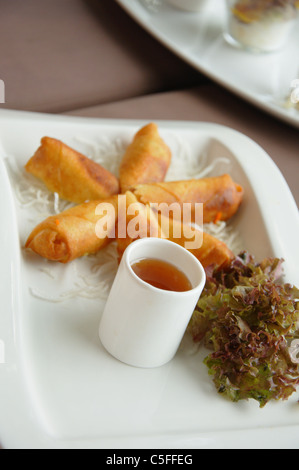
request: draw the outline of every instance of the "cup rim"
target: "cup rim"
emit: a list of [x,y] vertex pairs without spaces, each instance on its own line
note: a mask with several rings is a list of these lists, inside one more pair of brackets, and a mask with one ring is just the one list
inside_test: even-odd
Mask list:
[[[185,296],[192,295],[196,293],[196,291],[201,291],[205,285],[206,279],[206,274],[204,269],[202,265],[198,259],[190,252],[186,249],[180,245],[174,242],[169,240],[156,237],[141,238],[143,239],[134,240],[126,249],[123,255],[124,261],[128,271],[131,276],[141,285],[151,291],[156,293],[159,292],[165,295],[178,296]],[[166,290],[155,287],[143,280],[133,271],[132,266],[130,262],[129,257],[133,249],[138,245],[144,244],[146,243],[167,244],[168,246],[172,246],[174,250],[180,251],[184,253],[186,257],[188,256],[190,261],[194,263],[197,267],[200,272],[201,280],[191,289],[187,291],[174,291]]]

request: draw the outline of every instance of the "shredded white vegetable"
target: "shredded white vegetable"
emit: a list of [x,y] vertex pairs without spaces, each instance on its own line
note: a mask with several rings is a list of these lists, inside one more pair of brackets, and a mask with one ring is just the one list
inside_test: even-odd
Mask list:
[[229,159],[220,155],[211,161],[207,150],[204,150],[194,157],[194,151],[178,137],[173,137],[173,145],[175,149],[173,153],[172,161],[169,169],[167,173],[166,181],[173,181],[185,179],[197,179],[207,177],[215,174],[219,168],[226,168],[227,173],[229,171],[231,163]]
[[240,235],[235,229],[224,221],[219,221],[215,223],[204,224],[204,231],[214,236],[225,243],[230,248],[233,253],[237,255],[244,249]]
[[76,137],[75,142],[84,147],[83,148],[83,153],[90,158],[103,166],[112,173],[118,176],[120,163],[128,144],[128,142],[120,138],[116,138],[113,140],[103,136],[95,141],[91,141],[83,137]]
[[[45,260],[40,260],[40,267],[37,271],[34,286],[30,286],[30,294],[36,298],[55,303],[62,302],[75,298],[94,299],[107,299],[112,284],[118,267],[118,257],[116,241],[112,243],[95,255],[86,256],[75,260],[67,267],[63,266],[65,274],[65,282],[61,282],[61,265]],[[22,218],[27,218],[27,222],[31,224],[38,222],[51,215],[57,214],[74,205],[61,199],[58,194],[53,194],[37,179],[18,166],[13,156],[8,156],[6,160],[17,202],[19,207],[22,211]],[[213,175],[217,170],[226,168],[229,173],[230,159],[220,156],[209,162],[209,154],[205,150],[195,158],[191,149],[176,136],[172,136],[173,155],[172,162],[167,175],[167,181],[207,177]],[[79,150],[90,158],[99,163],[117,176],[119,165],[129,141],[121,138],[111,139],[104,137],[92,141],[83,137],[76,137],[74,146],[82,146]],[[232,251],[236,254],[242,250],[239,234],[229,225],[222,221],[215,224],[205,224],[204,230],[225,242]],[[47,288],[36,287],[39,283],[40,275],[45,279]]]
[[[62,267],[70,270],[69,276],[71,280],[71,288],[63,289],[57,293],[57,281],[58,279],[57,266],[50,262],[44,261],[48,263],[47,268],[43,266],[38,270],[49,278],[47,286],[47,292],[39,288],[31,287],[30,291],[33,296],[39,299],[57,303],[62,302],[74,298],[97,299],[106,300],[110,291],[118,266],[118,256],[116,242],[112,242],[104,249],[95,255],[91,255],[75,260],[68,266]],[[52,283],[53,279],[53,288],[49,294],[48,285]]]
[[31,217],[37,216],[39,219],[60,213],[73,205],[72,203],[62,200],[57,193],[53,193],[47,190],[47,189],[43,183],[28,173],[23,168],[19,168],[13,156],[7,156],[6,163],[16,198],[21,207],[30,211]]

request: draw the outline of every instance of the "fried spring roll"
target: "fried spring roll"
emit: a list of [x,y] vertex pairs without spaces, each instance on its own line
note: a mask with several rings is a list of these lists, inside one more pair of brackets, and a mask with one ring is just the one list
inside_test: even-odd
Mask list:
[[[93,201],[76,206],[57,215],[49,217],[35,228],[30,235],[25,246],[46,259],[63,263],[67,263],[79,257],[86,255],[95,253],[108,244],[114,237],[118,211],[117,195],[106,200]],[[104,204],[107,209],[106,213],[99,213],[97,209],[100,205]],[[101,219],[105,216],[105,220]],[[103,224],[99,224],[102,220]]]
[[151,183],[163,181],[165,177],[171,161],[171,152],[169,148],[160,136],[156,124],[151,123],[138,131],[132,142],[128,147],[122,160],[120,166],[120,184],[121,192],[124,193],[136,185],[144,183]]
[[151,237],[166,238],[163,233],[160,227],[156,214],[151,210],[150,206],[139,203],[133,193],[128,191],[123,195],[119,196],[119,215],[117,223],[117,246],[119,257],[121,258],[126,248],[134,241],[141,238]]
[[119,193],[119,181],[114,175],[97,163],[71,148],[60,141],[49,137],[44,137],[41,141],[41,145],[25,166],[26,171],[32,174],[43,182],[50,191],[58,193],[61,198],[78,204],[91,200],[96,200],[109,197]]
[[191,213],[192,220],[194,223],[194,208],[196,203],[203,203],[203,222],[208,223],[217,220],[227,220],[233,216],[237,211],[243,199],[243,189],[238,183],[237,185],[227,173],[222,176],[183,181],[165,182],[139,185],[132,190],[138,200],[143,203],[154,203],[158,204],[165,203],[169,205],[173,203],[179,203],[183,209],[183,204],[188,203],[192,204]]
[[124,211],[119,208],[119,214],[121,212],[126,214],[123,220],[118,219],[118,227],[117,236],[119,257],[121,257],[127,246],[135,240],[141,238],[153,236],[170,240],[182,246],[192,253],[202,264],[205,268],[212,265],[216,268],[223,267],[233,259],[234,255],[225,243],[208,234],[190,226],[182,223],[182,221],[174,218],[170,218],[160,213],[155,213],[149,206],[138,202],[136,198],[132,192],[127,192],[124,196],[126,207]]
[[159,217],[159,222],[161,229],[166,237],[170,240],[182,246],[192,253],[201,263],[205,269],[206,268],[212,265],[216,269],[226,266],[235,256],[225,243],[219,240],[213,236],[196,228],[185,225],[180,220],[166,218],[165,216],[161,215]]

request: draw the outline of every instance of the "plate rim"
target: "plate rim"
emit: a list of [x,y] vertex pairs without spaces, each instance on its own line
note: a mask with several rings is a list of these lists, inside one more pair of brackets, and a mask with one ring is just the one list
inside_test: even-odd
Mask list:
[[[296,128],[299,128],[299,114],[295,117],[293,116],[281,107],[262,101],[252,93],[248,92],[244,89],[241,89],[234,85],[223,79],[211,70],[207,69],[206,67],[187,55],[179,48],[175,47],[169,39],[164,34],[160,33],[142,18],[134,7],[131,0],[115,0],[122,9],[138,24],[142,27],[157,40],[185,62],[200,72],[204,74],[213,81],[248,102],[254,105],[261,110],[270,115]],[[143,6],[139,4],[140,0],[132,0],[138,4],[138,8]],[[173,11],[176,7],[166,6]],[[177,14],[187,13],[177,10]]]
[[[135,437],[125,436],[98,440],[94,438],[85,440],[72,440],[56,439],[44,434],[45,430],[41,430],[30,410],[25,409],[28,404],[25,396],[24,401],[20,400],[18,407],[21,412],[20,418],[24,421],[20,428],[23,432],[27,426],[28,431],[26,435],[14,437],[11,429],[7,435],[2,429],[0,433],[0,437],[4,446],[7,445],[11,448],[120,448],[192,448],[196,449],[203,448],[244,448],[247,444],[248,435],[250,434],[250,448],[259,447],[261,437],[266,430],[254,429],[241,431],[210,432],[194,434],[190,433],[181,435],[145,436],[139,439]],[[53,121],[57,123],[74,122],[88,126],[91,124],[117,126],[139,126],[150,121],[143,119],[108,119],[34,113],[25,111],[0,110],[0,122],[10,120],[12,124],[16,120],[22,121],[28,119],[32,121],[36,120]],[[296,216],[299,228],[299,217],[296,204],[285,180],[281,172],[268,154],[256,143],[250,138],[236,130],[219,124],[204,122],[188,121],[154,120],[165,129],[170,128],[174,129],[179,127],[186,130],[193,130],[212,127],[223,132],[228,132],[244,142],[244,139],[258,150],[258,153],[262,156],[281,183],[286,191],[286,197],[289,201],[293,201],[291,209]],[[271,436],[271,447],[282,446],[289,448],[290,442],[290,426],[269,429]],[[20,365],[17,360],[15,369],[6,371],[21,388],[20,375],[24,372],[20,370]],[[295,436],[299,429],[299,425],[291,426]],[[1,145],[1,129],[0,131],[0,147]],[[0,367],[0,374],[4,370]],[[0,154],[0,160],[4,156]],[[292,445],[296,444],[295,439]],[[286,436],[282,439],[282,434]]]

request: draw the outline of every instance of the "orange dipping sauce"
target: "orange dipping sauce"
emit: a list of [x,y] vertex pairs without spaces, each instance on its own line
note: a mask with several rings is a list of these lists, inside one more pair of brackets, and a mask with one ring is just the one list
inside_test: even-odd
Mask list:
[[164,290],[182,292],[192,290],[192,284],[183,272],[170,263],[156,259],[147,258],[136,262],[131,266],[136,275],[141,279],[154,287]]

